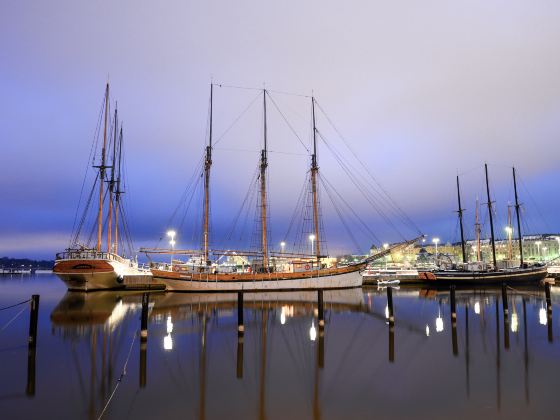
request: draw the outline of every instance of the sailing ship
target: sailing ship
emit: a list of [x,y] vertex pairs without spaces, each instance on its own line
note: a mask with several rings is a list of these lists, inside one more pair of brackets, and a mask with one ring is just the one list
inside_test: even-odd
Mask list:
[[[497,262],[494,230],[493,213],[493,205],[490,194],[487,163],[485,166],[485,173],[488,211],[490,224],[490,238],[493,260],[491,264],[480,260],[480,250],[476,262],[469,262],[467,256],[463,225],[463,214],[464,210],[461,205],[461,198],[459,182],[459,175],[457,181],[458,214],[461,239],[462,263],[456,264],[450,269],[446,269],[420,273],[420,279],[428,281],[472,284],[521,283],[531,283],[543,281],[547,276],[547,265],[538,263],[531,266],[524,262],[520,213],[520,206],[518,198],[515,167],[513,170],[513,179],[517,225],[517,232],[520,255],[519,266],[515,266],[515,262],[511,259]],[[477,233],[481,231],[477,219]],[[514,255],[510,251],[510,258]],[[480,238],[477,243],[480,244]]]
[[[53,271],[67,286],[69,290],[88,291],[92,290],[125,288],[124,281],[129,278],[137,281],[149,281],[152,276],[150,270],[139,267],[137,260],[119,255],[120,235],[119,225],[123,226],[124,234],[128,237],[121,200],[123,192],[122,173],[123,130],[121,125],[119,131],[117,110],[115,109],[113,124],[112,161],[107,162],[108,142],[109,86],[108,82],[105,89],[104,106],[104,119],[103,140],[99,165],[93,167],[98,169],[98,174],[91,189],[90,198],[85,206],[81,221],[68,249],[56,255]],[[88,213],[92,197],[97,184],[99,184],[99,196],[96,227],[97,233],[97,242],[95,247],[84,245],[79,242],[79,236]],[[107,247],[105,251],[102,250],[105,199],[108,195],[107,232]],[[128,250],[132,255],[132,249]]]
[[[213,126],[212,121],[213,83],[210,87],[209,138],[205,151],[203,179],[204,189],[203,200],[202,251],[184,251],[192,256],[191,262],[184,263],[178,262],[167,265],[154,265],[152,269],[153,276],[165,284],[168,290],[175,291],[254,291],[277,290],[334,289],[358,287],[362,285],[361,273],[371,261],[384,257],[397,247],[406,246],[416,242],[419,238],[404,242],[350,265],[339,266],[335,263],[329,265],[329,259],[323,252],[324,239],[322,236],[318,194],[318,181],[319,167],[317,157],[317,131],[315,114],[316,100],[311,96],[312,146],[310,172],[310,183],[312,232],[309,236],[312,244],[312,254],[277,252],[270,251],[267,234],[268,226],[267,171],[268,166],[267,123],[266,111],[268,90],[262,89],[263,107],[263,148],[260,153],[259,174],[259,188],[260,250],[255,252],[239,251],[235,255],[253,256],[253,263],[235,272],[223,272],[219,266],[212,265],[209,255],[224,255],[232,250],[210,250],[209,245],[210,179],[213,146],[212,141]],[[143,248],[140,252],[167,254],[176,254],[181,252]],[[284,261],[279,270],[271,263],[271,259]]]

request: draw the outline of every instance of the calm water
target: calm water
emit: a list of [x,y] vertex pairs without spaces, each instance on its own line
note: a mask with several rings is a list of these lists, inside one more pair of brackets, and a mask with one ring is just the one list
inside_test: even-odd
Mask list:
[[56,276],[0,277],[0,308],[27,299],[33,293],[41,294],[36,359],[28,358],[29,311],[27,304],[0,312],[0,411],[2,418],[98,418],[113,391],[128,359],[126,372],[102,418],[206,418],[210,419],[389,418],[558,418],[557,403],[560,390],[560,288],[552,287],[552,319],[547,317],[544,288],[508,290],[509,316],[504,319],[501,289],[456,290],[457,326],[452,328],[449,291],[420,288],[393,289],[395,325],[389,324],[386,291],[375,288],[324,292],[325,325],[324,336],[317,323],[317,292],[296,293],[248,294],[244,300],[245,337],[238,339],[236,294],[150,294],[149,332],[146,346],[140,344],[141,293],[98,292],[86,294],[68,293]]

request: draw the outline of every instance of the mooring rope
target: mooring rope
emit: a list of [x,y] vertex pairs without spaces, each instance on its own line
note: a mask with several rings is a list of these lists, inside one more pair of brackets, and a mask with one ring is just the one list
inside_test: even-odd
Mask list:
[[27,309],[24,307],[9,321],[0,329],[0,333],[2,332],[14,321]]
[[21,302],[8,306],[1,308],[0,307],[0,311],[1,311],[15,307],[29,302],[31,301],[31,299],[27,299],[27,300]]
[[98,420],[100,420],[103,416],[109,405],[125,375],[126,375],[126,370],[129,359],[130,358],[132,349],[136,339],[137,333],[135,333],[129,349],[129,351],[121,373],[111,394],[98,418]]

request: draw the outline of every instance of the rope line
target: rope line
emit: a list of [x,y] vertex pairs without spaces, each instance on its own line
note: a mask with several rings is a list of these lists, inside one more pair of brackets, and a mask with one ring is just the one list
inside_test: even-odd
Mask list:
[[21,302],[8,306],[1,308],[0,307],[0,311],[2,311],[11,308],[27,303],[31,301],[31,299],[27,299],[27,300]]
[[110,396],[101,413],[98,418],[98,420],[102,418],[108,407],[118,388],[123,379],[126,374],[126,370],[128,362],[130,358],[132,349],[136,339],[137,334],[135,333],[125,362],[123,368],[123,369]]
[[0,329],[0,333],[2,332],[14,321],[27,309],[24,307],[9,321]]

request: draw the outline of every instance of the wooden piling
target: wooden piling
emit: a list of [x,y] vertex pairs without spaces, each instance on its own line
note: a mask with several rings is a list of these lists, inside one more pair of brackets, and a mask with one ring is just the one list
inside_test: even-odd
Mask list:
[[148,317],[149,301],[149,297],[148,293],[143,293],[142,298],[142,302],[141,325],[141,332],[140,334],[141,342],[143,342],[147,341],[148,333]]
[[238,332],[242,333],[242,335],[244,331],[243,310],[243,294],[242,292],[238,292],[238,300],[237,304],[238,314]]
[[507,293],[507,287],[506,283],[502,283],[502,300],[504,317],[506,317],[508,315],[509,311]]
[[546,297],[547,315],[548,340],[551,344],[553,341],[553,337],[552,314],[552,309],[550,283],[546,282],[545,283],[545,295]]
[[389,319],[389,323],[394,322],[393,300],[392,295],[392,289],[391,287],[387,287],[387,300]]
[[36,350],[37,338],[38,316],[40,296],[38,295],[32,295],[30,303],[30,320],[29,325],[28,348],[27,380],[26,389],[26,395],[32,398],[35,394],[36,376]]

